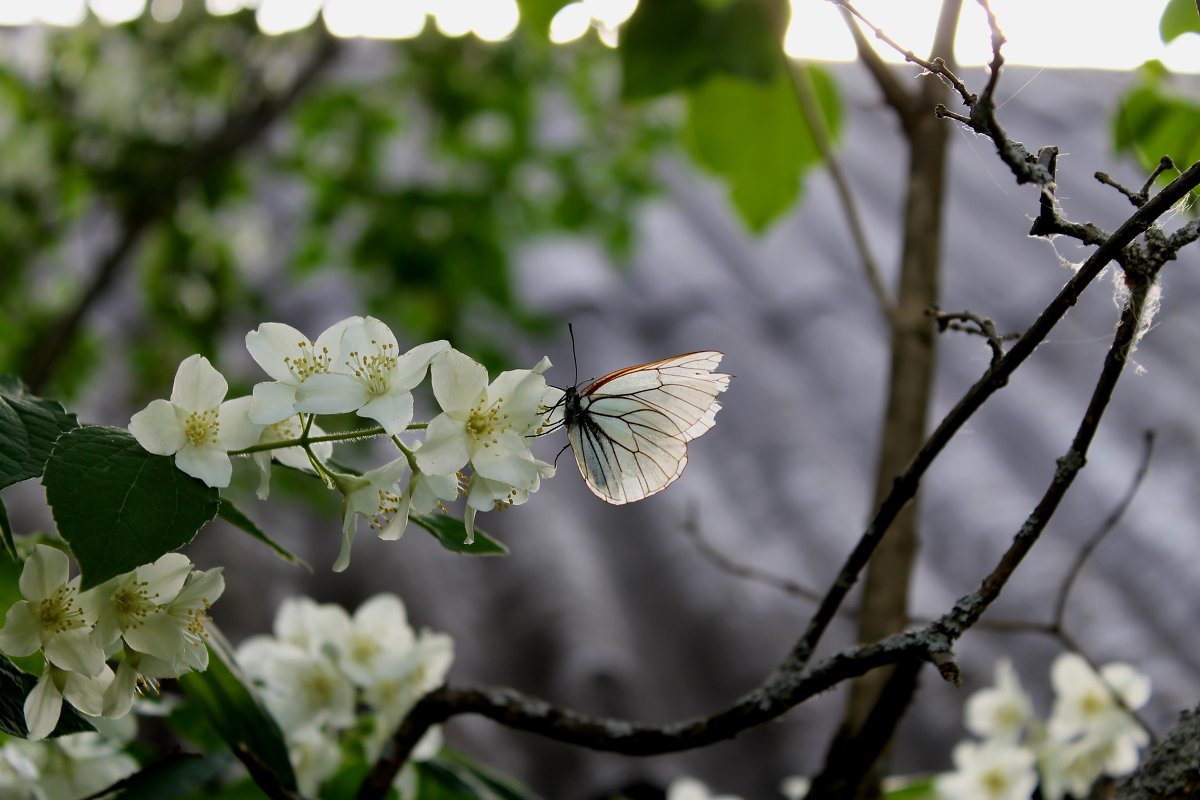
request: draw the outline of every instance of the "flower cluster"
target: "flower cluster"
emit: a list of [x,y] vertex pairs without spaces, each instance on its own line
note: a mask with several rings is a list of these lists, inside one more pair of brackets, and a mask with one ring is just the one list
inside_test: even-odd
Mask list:
[[[249,638],[237,651],[237,660],[247,674],[260,688],[264,703],[283,729],[301,792],[314,797],[321,784],[342,766],[342,753],[360,750],[372,762],[405,716],[420,698],[441,685],[453,659],[453,642],[448,635],[423,630],[415,633],[408,623],[403,602],[393,594],[380,594],[363,603],[352,616],[339,606],[299,597],[285,602],[275,618],[274,635]],[[433,756],[441,744],[435,732],[418,746],[414,759]],[[359,748],[346,746],[352,740]]]
[[1129,712],[1142,706],[1150,696],[1149,679],[1128,664],[1115,663],[1104,666],[1098,674],[1080,655],[1068,653],[1058,657],[1051,669],[1051,680],[1057,696],[1049,719],[1044,725],[1034,714],[1031,700],[1023,689],[1010,661],[997,663],[995,686],[978,692],[967,701],[965,712],[966,727],[983,741],[963,741],[953,750],[954,771],[938,776],[934,784],[940,797],[972,800],[1028,800],[1037,786],[1044,800],[1087,797],[1093,783],[1103,775],[1118,777],[1131,773],[1138,764],[1138,749],[1148,744],[1148,734]]
[[30,741],[17,738],[5,739],[0,734],[0,796],[6,800],[70,800],[93,795],[118,781],[131,775],[139,769],[138,762],[123,751],[123,742],[132,738],[135,728],[131,725],[114,738],[93,732],[79,733],[41,741]]
[[[81,712],[92,717],[121,718],[129,712],[135,694],[146,688],[155,689],[157,680],[207,668],[208,654],[204,639],[208,608],[225,589],[220,569],[197,571],[185,556],[170,552],[154,562],[80,593],[80,577],[69,578],[69,559],[61,550],[38,544],[24,565],[19,584],[23,599],[10,606],[0,636],[0,651],[17,658],[40,653],[45,661],[42,676],[23,704],[30,739],[42,739],[51,733],[59,720],[64,699]],[[107,663],[119,658],[116,672]]]
[[[364,517],[383,539],[398,539],[412,513],[427,514],[466,494],[465,528],[467,544],[472,542],[476,512],[523,504],[555,470],[533,456],[528,439],[541,428],[546,410],[557,402],[562,392],[547,386],[543,374],[550,364],[546,358],[533,369],[506,371],[490,382],[485,368],[444,341],[423,343],[401,354],[395,334],[382,322],[372,317],[351,317],[334,324],[313,340],[286,324],[264,323],[245,337],[249,353],[272,380],[255,385],[251,396],[225,401],[228,383],[206,359],[196,354],[180,363],[170,400],[156,400],[132,417],[129,430],[148,452],[174,456],[177,468],[215,488],[228,487],[232,472],[231,454],[252,453],[261,471],[260,498],[267,497],[271,458],[291,467],[313,471],[343,494],[343,544],[334,571],[346,569],[358,517]],[[387,435],[400,452],[395,460],[361,474],[348,474],[329,465],[333,441]],[[315,415],[353,412],[378,427],[328,435],[313,423]],[[429,375],[441,413],[426,425],[414,422],[414,390]],[[424,440],[405,443],[399,436],[424,429]]]

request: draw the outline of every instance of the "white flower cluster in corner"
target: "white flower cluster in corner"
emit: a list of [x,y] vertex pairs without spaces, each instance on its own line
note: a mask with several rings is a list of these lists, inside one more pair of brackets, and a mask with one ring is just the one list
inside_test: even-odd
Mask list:
[[0,736],[0,796],[6,800],[75,800],[93,795],[141,769],[138,762],[122,750],[123,744],[133,738],[137,727],[131,724],[119,730],[110,730],[108,736],[93,732],[78,733],[47,740],[35,741]]
[[[46,662],[40,679],[25,701],[24,710],[29,739],[42,739],[51,733],[59,720],[63,699],[87,716],[119,719],[129,713],[135,694],[157,687],[157,680],[207,668],[208,654],[204,638],[209,606],[223,593],[224,583],[220,569],[197,571],[186,557],[175,552],[81,593],[79,576],[71,579],[68,555],[47,545],[37,545],[25,564],[18,582],[23,599],[10,606],[0,633],[0,651],[17,658],[40,653]],[[107,662],[119,658],[115,673]]]
[[[338,605],[320,604],[306,597],[285,600],[276,617],[273,636],[259,636],[246,640],[237,650],[238,663],[259,688],[264,703],[284,732],[301,793],[315,797],[322,783],[341,767],[341,754],[352,741],[362,748],[368,762],[375,761],[397,726],[421,697],[442,685],[453,658],[453,641],[449,635],[410,628],[402,600],[385,592],[366,601],[351,615]],[[440,735],[435,727],[418,746],[412,758],[420,760],[434,756],[440,747]],[[415,776],[406,767],[397,781],[412,781]],[[413,791],[402,791],[403,797],[413,797]]]
[[1147,745],[1150,737],[1130,713],[1146,703],[1150,695],[1150,679],[1127,664],[1111,663],[1095,672],[1081,656],[1066,652],[1052,665],[1051,678],[1056,697],[1049,720],[1043,724],[1033,713],[1032,702],[1023,689],[1010,661],[997,662],[995,686],[973,694],[965,707],[965,726],[983,741],[964,741],[955,747],[952,757],[956,770],[938,776],[934,785],[940,797],[957,800],[1028,800],[1038,786],[1043,800],[1087,797],[1093,784],[1102,776],[1120,777],[1131,773],[1138,765],[1139,749]]
[[[533,456],[528,439],[540,429],[546,410],[560,400],[562,392],[547,386],[543,374],[551,363],[545,358],[534,369],[505,371],[490,382],[485,368],[443,341],[420,344],[401,354],[394,332],[373,317],[351,317],[335,323],[313,341],[288,324],[264,323],[245,337],[249,353],[272,380],[255,385],[252,396],[225,400],[229,383],[202,355],[192,355],[179,365],[170,399],[158,399],[131,418],[129,429],[142,447],[153,454],[174,456],[177,468],[215,488],[228,487],[232,474],[231,454],[252,454],[262,474],[258,497],[267,498],[271,458],[289,467],[314,471],[344,496],[343,542],[334,570],[346,569],[358,517],[366,517],[382,539],[400,538],[412,512],[427,514],[464,494],[466,543],[473,542],[475,513],[524,503],[555,468]],[[333,441],[375,435],[389,436],[401,454],[396,459],[358,476],[339,472],[328,465]],[[377,424],[378,428],[328,435],[313,422],[317,415],[352,412]],[[442,413],[427,424],[414,423],[413,391],[428,376]],[[399,436],[426,429],[423,441],[403,442]]]

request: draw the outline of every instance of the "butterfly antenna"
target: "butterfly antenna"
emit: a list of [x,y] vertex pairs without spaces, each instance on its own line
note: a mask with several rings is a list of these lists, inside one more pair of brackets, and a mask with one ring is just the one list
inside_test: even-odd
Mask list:
[[572,346],[572,353],[574,365],[575,376],[573,385],[578,386],[578,365],[575,342],[572,323],[568,322],[568,328]]

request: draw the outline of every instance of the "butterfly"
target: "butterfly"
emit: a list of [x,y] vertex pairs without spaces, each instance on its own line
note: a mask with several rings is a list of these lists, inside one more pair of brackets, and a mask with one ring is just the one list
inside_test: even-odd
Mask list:
[[638,501],[662,491],[680,476],[687,462],[687,443],[711,429],[721,406],[716,397],[727,389],[731,376],[715,372],[724,354],[717,351],[698,351],[621,369],[603,376],[581,389],[576,386],[566,388],[562,398],[562,420],[581,475],[591,491],[604,501],[618,505]]

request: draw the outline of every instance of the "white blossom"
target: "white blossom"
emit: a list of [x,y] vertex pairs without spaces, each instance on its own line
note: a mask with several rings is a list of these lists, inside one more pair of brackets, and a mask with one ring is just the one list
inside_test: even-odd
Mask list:
[[327,374],[337,355],[343,333],[348,326],[362,321],[362,317],[350,317],[330,326],[313,342],[297,329],[282,323],[264,323],[246,335],[246,346],[252,357],[274,381],[259,383],[254,387],[250,418],[257,423],[267,425],[280,422],[295,414],[297,388],[313,375]]
[[348,325],[343,333],[338,351],[328,372],[312,375],[297,387],[295,410],[324,414],[355,411],[359,416],[376,420],[390,436],[401,434],[411,421],[413,414],[413,398],[411,392],[424,378],[433,357],[450,346],[445,340],[421,344],[400,355],[395,334],[383,323],[371,316]]
[[88,716],[100,716],[103,710],[104,692],[115,676],[112,671],[105,663],[96,675],[92,676],[59,668],[48,661],[38,682],[26,698],[23,707],[29,739],[34,740],[43,739],[53,731],[60,717],[63,699]]
[[1007,659],[1001,659],[995,665],[995,686],[976,692],[967,700],[964,713],[966,728],[976,735],[985,738],[995,738],[1014,743],[1018,741],[1021,735],[1033,718],[1032,702],[1024,691],[1011,661]]
[[12,656],[28,656],[41,649],[49,663],[59,668],[89,676],[99,675],[103,667],[104,653],[91,634],[96,612],[90,601],[94,593],[82,598],[78,591],[80,578],[69,579],[69,560],[66,554],[54,548],[39,544],[25,562],[18,583],[23,599],[13,604],[7,611],[4,628],[0,630],[0,650]]
[[1049,734],[1063,742],[1077,742],[1101,763],[1101,772],[1113,776],[1126,775],[1133,771],[1138,762],[1138,750],[1149,743],[1149,735],[1129,712],[1138,709],[1148,701],[1151,691],[1149,678],[1128,664],[1116,663],[1105,665],[1098,675],[1079,654],[1067,653],[1056,659],[1051,672],[1052,683],[1056,691],[1056,700],[1048,725]]
[[951,800],[1029,800],[1038,782],[1034,767],[1035,757],[1028,749],[998,740],[992,740],[980,744],[969,741],[960,742],[954,749],[952,755],[955,771],[939,775],[935,780],[935,789],[939,796]]
[[334,572],[344,571],[349,563],[351,547],[359,516],[370,519],[369,527],[377,531],[381,539],[398,539],[408,522],[408,505],[401,506],[401,490],[397,484],[409,468],[407,458],[402,456],[360,476],[334,474],[333,479],[343,494],[343,533],[341,549],[333,567]]
[[233,467],[227,452],[247,447],[258,441],[262,427],[252,422],[248,416],[252,400],[248,397],[225,401],[228,385],[225,379],[203,356],[193,355],[181,362],[176,374],[170,400],[156,399],[130,419],[129,430],[144,449],[157,455],[174,455],[176,466],[182,471],[205,482],[209,487],[228,487]]

